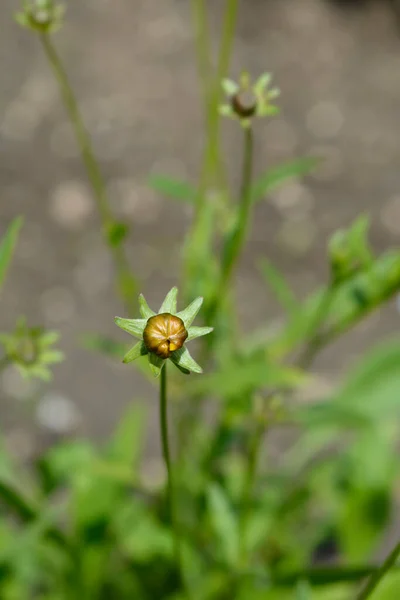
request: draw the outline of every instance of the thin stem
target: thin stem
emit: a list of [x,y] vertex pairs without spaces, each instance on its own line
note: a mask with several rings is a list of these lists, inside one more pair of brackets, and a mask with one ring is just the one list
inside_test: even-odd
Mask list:
[[167,472],[167,494],[170,517],[173,532],[175,557],[181,582],[186,592],[187,597],[189,598],[189,592],[185,580],[183,569],[180,529],[176,513],[175,496],[175,490],[169,442],[168,427],[167,400],[167,365],[165,364],[161,370],[160,383],[160,426],[163,458]]
[[396,563],[400,555],[400,541],[392,551],[387,557],[381,566],[373,573],[365,586],[357,596],[356,600],[366,600],[371,597],[373,593],[386,575],[389,571]]
[[205,275],[205,271],[209,264],[210,250],[215,227],[214,209],[215,199],[211,206],[208,192],[210,186],[215,186],[228,196],[228,187],[226,181],[220,149],[220,120],[219,107],[222,95],[221,81],[227,74],[234,38],[238,5],[239,0],[227,0],[225,10],[222,34],[216,72],[212,74],[209,56],[211,52],[208,30],[206,9],[204,0],[192,0],[194,26],[196,34],[196,45],[201,78],[203,82],[203,86],[206,120],[206,140],[193,222],[186,239],[184,274],[184,280],[190,283],[184,293],[192,295],[197,293],[197,283],[201,288]]
[[257,472],[258,460],[265,432],[265,428],[264,424],[259,422],[251,438],[251,442],[248,450],[246,470],[244,480],[241,505],[241,513],[239,523],[239,559],[241,568],[246,568],[248,561],[247,545],[246,541],[248,520],[250,515],[251,501]]
[[210,55],[210,44],[206,5],[205,0],[192,0],[192,10],[195,33],[195,43],[199,73],[203,90],[204,107],[208,107],[210,100],[209,96],[210,88],[210,84],[212,76],[212,67]]
[[248,232],[251,210],[251,188],[253,161],[253,134],[251,126],[244,129],[244,148],[239,210],[234,228],[226,243],[223,253],[220,288],[220,292],[224,292],[233,272],[239,257]]
[[71,86],[64,66],[48,34],[42,33],[40,38],[44,51],[58,83],[62,99],[72,125],[85,169],[93,191],[102,225],[104,239],[113,257],[117,275],[118,289],[129,310],[134,310],[136,306],[136,283],[131,273],[125,253],[120,241],[110,240],[112,229],[116,224],[107,199],[106,185],[92,147],[91,141],[83,121],[77,101]]
[[320,302],[316,309],[307,335],[308,341],[297,362],[298,366],[304,369],[309,368],[318,352],[325,344],[325,337],[320,331],[320,329],[323,324],[335,295],[336,289],[335,285],[330,285],[326,290],[322,297]]

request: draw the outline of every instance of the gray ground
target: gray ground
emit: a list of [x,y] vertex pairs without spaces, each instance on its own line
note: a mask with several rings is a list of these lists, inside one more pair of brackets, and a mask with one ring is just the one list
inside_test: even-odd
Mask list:
[[[372,238],[377,251],[398,244],[400,233],[399,116],[400,94],[400,37],[392,15],[384,2],[372,2],[364,12],[338,13],[319,0],[242,0],[232,72],[235,77],[243,67],[255,74],[270,70],[281,90],[282,115],[257,130],[257,170],[291,157],[319,153],[327,158],[314,176],[288,184],[257,209],[257,215],[238,279],[238,296],[242,306],[242,318],[254,326],[260,318],[277,318],[280,310],[266,292],[255,267],[256,259],[266,254],[279,265],[302,296],[326,277],[325,241],[331,232],[365,210],[373,219]],[[27,216],[11,273],[1,297],[0,328],[11,327],[21,312],[32,321],[60,329],[67,360],[55,370],[55,380],[45,389],[23,385],[12,370],[2,376],[2,422],[7,426],[9,447],[28,455],[44,435],[76,428],[101,439],[110,430],[133,397],[154,404],[150,387],[135,371],[90,354],[78,347],[77,335],[84,331],[99,331],[127,340],[113,325],[113,316],[123,311],[112,290],[112,266],[100,238],[96,212],[55,85],[36,38],[10,21],[16,1],[0,0],[0,231],[19,213]],[[67,25],[56,40],[78,94],[107,179],[115,210],[128,218],[133,227],[129,256],[150,303],[156,306],[180,273],[180,242],[189,218],[177,205],[152,193],[145,185],[150,171],[196,179],[203,138],[188,0],[70,0]],[[400,320],[393,305],[372,318],[321,356],[318,366],[328,381],[368,346],[396,330]],[[226,138],[233,142],[235,125],[227,122]],[[223,1],[211,0],[217,18]],[[253,305],[245,308],[243,300],[249,292]],[[150,438],[149,455],[155,455],[157,448]],[[213,19],[213,31],[216,36],[219,18]],[[230,157],[234,166],[239,158],[237,152]],[[173,240],[174,248],[164,255]]]

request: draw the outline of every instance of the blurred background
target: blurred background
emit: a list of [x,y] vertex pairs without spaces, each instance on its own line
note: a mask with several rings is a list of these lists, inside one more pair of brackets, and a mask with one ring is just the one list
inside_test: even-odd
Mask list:
[[[266,255],[281,269],[302,296],[327,279],[325,243],[335,228],[348,225],[361,211],[371,214],[372,241],[377,251],[400,244],[400,146],[399,142],[400,70],[400,35],[394,1],[248,0],[241,2],[231,75],[235,79],[244,67],[254,75],[270,70],[281,91],[281,116],[257,126],[256,171],[292,157],[319,155],[325,159],[312,175],[286,184],[258,206],[251,236],[236,283],[242,319],[252,328],[262,319],[280,320],[279,306],[267,294],[257,269],[257,260]],[[135,369],[123,366],[82,349],[79,339],[84,332],[98,331],[126,342],[126,336],[114,326],[113,315],[127,316],[113,291],[111,260],[101,238],[96,209],[58,91],[37,39],[11,21],[19,2],[2,0],[0,23],[0,234],[17,214],[25,215],[25,223],[1,301],[0,328],[12,328],[19,313],[27,316],[30,323],[61,330],[65,362],[55,368],[52,383],[23,382],[11,367],[1,375],[0,416],[10,450],[27,459],[59,436],[82,432],[100,440],[110,431],[131,399],[157,407],[153,389]],[[191,217],[190,210],[153,192],[146,183],[150,174],[159,173],[197,181],[203,141],[203,119],[196,66],[190,4],[187,0],[69,0],[66,26],[56,36],[56,43],[70,75],[103,168],[115,212],[130,222],[129,260],[150,305],[157,308],[167,290],[179,281],[182,240]],[[316,364],[324,389],[370,345],[399,327],[399,315],[393,304],[373,316],[323,353]],[[234,186],[240,145],[235,143],[238,129],[230,122],[224,124],[227,156]],[[223,5],[222,0],[210,0],[212,34],[217,41]],[[148,459],[158,456],[157,436],[148,435]]]

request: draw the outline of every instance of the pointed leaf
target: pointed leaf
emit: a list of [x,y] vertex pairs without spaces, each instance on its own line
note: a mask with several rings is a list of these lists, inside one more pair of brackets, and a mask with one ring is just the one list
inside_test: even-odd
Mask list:
[[271,288],[280,304],[290,316],[293,316],[299,312],[299,304],[294,294],[281,273],[267,260],[264,258],[260,265],[263,276],[266,281]]
[[199,297],[193,301],[190,305],[183,310],[178,313],[177,312],[177,316],[182,319],[185,325],[186,329],[188,329],[194,320],[198,313],[200,309],[203,302],[203,297]]
[[138,406],[136,402],[131,404],[124,413],[113,436],[109,450],[108,457],[119,464],[129,466],[132,470],[132,477],[136,476],[140,460],[140,455],[143,448],[143,444],[148,414],[144,406]]
[[178,364],[172,361],[175,367],[184,374],[186,375],[190,375],[190,371],[189,370],[184,368]]
[[161,194],[180,201],[190,204],[194,204],[196,197],[196,189],[188,182],[176,180],[166,176],[154,174],[150,176],[148,183],[151,188]]
[[212,327],[199,327],[193,326],[195,327],[190,327],[188,331],[188,337],[186,341],[190,341],[194,339],[208,334],[212,332],[214,328]]
[[9,265],[13,254],[17,239],[17,237],[23,221],[21,217],[18,217],[11,223],[1,241],[0,246],[0,288],[4,281],[7,271]]
[[127,363],[131,362],[141,356],[148,354],[148,351],[143,341],[140,341],[132,347],[125,355],[123,359],[123,363]]
[[239,548],[239,532],[238,523],[234,511],[224,490],[216,483],[210,485],[207,491],[207,496],[208,512],[212,527],[216,535],[218,542],[218,548],[224,561],[231,566],[237,563]]
[[143,336],[143,332],[146,325],[147,321],[146,319],[128,319],[117,317],[114,318],[116,325],[122,329],[135,337],[141,339]]
[[265,93],[266,89],[270,83],[273,76],[269,73],[264,73],[258,78],[253,87],[253,92],[257,95],[262,95]]
[[272,364],[268,363],[263,356],[259,358],[237,361],[231,361],[223,366],[216,372],[204,376],[189,384],[191,393],[210,394],[222,397],[234,397],[243,396],[252,391],[263,386],[271,387],[276,386],[296,386],[306,381],[306,376],[299,370],[291,367]]
[[178,350],[172,353],[171,357],[170,357],[173,362],[177,365],[183,368],[196,373],[203,373],[202,369],[194,360],[190,354],[186,347],[183,347]]
[[225,94],[230,97],[235,95],[239,92],[240,88],[238,84],[234,81],[226,78],[222,80],[222,87]]
[[155,316],[156,313],[151,310],[147,303],[143,294],[140,294],[139,297],[140,312],[143,318],[148,319],[153,316]]
[[320,159],[313,157],[307,157],[284,163],[279,165],[269,170],[257,180],[253,184],[251,192],[253,203],[261,200],[264,196],[287,180],[293,177],[297,177],[308,174],[318,163]]
[[177,307],[177,300],[178,288],[174,286],[168,293],[165,298],[159,310],[159,314],[164,313],[168,313],[175,314]]
[[165,362],[165,360],[152,353],[149,353],[149,365],[152,372],[155,377],[158,377],[160,374]]

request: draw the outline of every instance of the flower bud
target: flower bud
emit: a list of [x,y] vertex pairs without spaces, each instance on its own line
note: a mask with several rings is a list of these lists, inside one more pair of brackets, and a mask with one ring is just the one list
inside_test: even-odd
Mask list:
[[143,341],[148,351],[164,359],[169,358],[173,352],[181,348],[189,335],[182,319],[169,313],[162,313],[149,318],[143,332]]
[[256,112],[257,108],[257,99],[251,90],[241,90],[231,98],[231,104],[232,108],[238,117],[243,118],[248,118],[254,116]]

